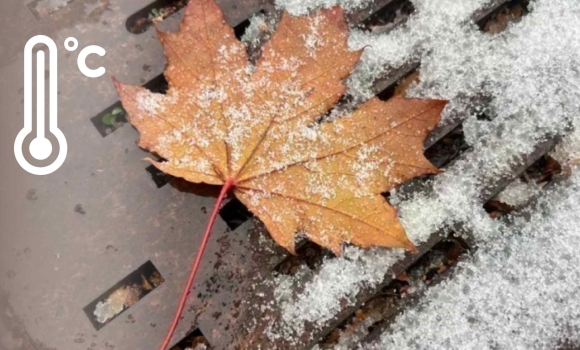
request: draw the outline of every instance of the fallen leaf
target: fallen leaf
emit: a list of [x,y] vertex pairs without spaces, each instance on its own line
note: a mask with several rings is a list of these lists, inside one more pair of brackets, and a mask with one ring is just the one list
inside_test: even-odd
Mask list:
[[[415,249],[398,220],[396,210],[388,204],[381,194],[417,176],[439,172],[423,155],[423,141],[438,122],[446,101],[409,99],[397,96],[385,102],[373,97],[349,115],[330,121],[322,121],[322,117],[337,103],[346,90],[343,82],[360,58],[362,51],[348,51],[348,30],[342,9],[336,7],[303,17],[293,17],[284,12],[276,31],[265,45],[255,67],[249,65],[245,46],[235,38],[233,29],[226,24],[223,13],[213,0],[191,0],[188,5],[178,33],[158,33],[168,60],[165,76],[170,86],[166,94],[153,93],[144,88],[114,81],[131,123],[140,133],[139,146],[167,160],[163,162],[149,161],[162,171],[191,182],[224,185],[200,248],[202,253],[223,197],[230,191],[264,222],[274,240],[291,252],[295,252],[295,235],[299,233],[340,255],[343,242],[363,247],[382,246]],[[194,275],[198,265],[196,261],[192,270]]]
[[337,7],[306,17],[293,17],[285,13],[275,33],[263,49],[263,54],[254,69],[248,66],[246,50],[226,23],[219,7],[211,0],[190,1],[179,33],[158,33],[169,63],[165,73],[170,86],[166,95],[153,93],[142,87],[116,84],[129,120],[140,132],[139,146],[163,157],[167,162],[150,161],[162,171],[195,183],[222,184],[230,182],[236,196],[263,221],[274,239],[288,250],[294,252],[295,233],[299,232],[311,240],[340,254],[342,243],[347,242],[363,247],[377,246],[413,248],[397,218],[395,210],[380,195],[413,177],[439,172],[423,155],[423,140],[438,122],[446,101],[394,98],[385,103],[374,97],[350,115],[327,123],[317,123],[318,119],[334,105],[345,91],[343,82],[359,59],[361,52],[350,52],[347,47],[347,29],[341,9]]

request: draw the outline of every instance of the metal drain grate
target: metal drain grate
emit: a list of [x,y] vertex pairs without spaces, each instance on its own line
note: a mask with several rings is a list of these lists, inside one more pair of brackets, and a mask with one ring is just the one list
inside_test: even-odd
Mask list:
[[[0,330],[10,335],[0,339],[0,345],[11,349],[4,339],[24,339],[16,349],[154,349],[162,337],[171,318],[190,265],[214,199],[191,187],[185,188],[172,179],[156,172],[140,159],[148,156],[135,145],[137,132],[128,126],[111,83],[107,77],[89,81],[76,70],[76,55],[60,50],[61,79],[60,84],[60,120],[71,150],[68,161],[55,176],[40,178],[23,174],[10,154],[2,154],[3,168],[1,188],[2,224],[0,251],[0,306],[10,317],[0,317]],[[251,217],[238,202],[233,201],[225,206],[218,221],[189,305],[174,339],[175,343],[189,334],[191,338],[183,343],[192,345],[192,337],[204,337],[213,349],[223,349],[243,344],[247,348],[307,349],[318,343],[349,319],[358,310],[447,237],[447,232],[433,232],[429,240],[419,247],[420,255],[407,254],[372,288],[363,288],[330,319],[320,324],[308,324],[302,333],[288,339],[269,340],[266,336],[267,325],[282,316],[273,299],[274,273],[292,273],[298,265],[308,265],[312,272],[303,276],[293,288],[300,290],[319,273],[327,252],[304,244],[298,257],[292,257],[274,244],[261,224]],[[22,49],[27,39],[38,33],[49,35],[59,44],[74,33],[82,47],[95,43],[107,49],[106,65],[110,73],[123,81],[162,90],[165,59],[153,30],[144,19],[154,9],[170,1],[110,0],[75,0],[45,12],[36,11],[42,0],[26,5],[20,2],[6,5],[3,15],[16,14],[1,21],[5,28],[0,55],[2,93],[0,99],[5,114],[19,117],[8,120],[2,129],[2,148],[11,149],[11,141],[21,127]],[[97,331],[82,309],[101,301],[101,296],[149,260],[165,280]],[[377,0],[348,16],[350,23],[371,30],[387,30],[402,23],[412,10],[407,2],[399,0]],[[469,156],[470,151],[462,138],[460,115],[456,122],[439,127],[426,142],[427,155],[440,167]],[[488,179],[481,195],[485,203],[555,145],[557,136],[540,143],[503,177]],[[273,14],[273,5],[265,0],[218,1],[230,23],[241,33],[251,15],[260,12]],[[420,62],[411,61],[387,71],[374,85],[375,94],[389,95],[397,84],[419,67]],[[494,0],[472,17],[481,28],[511,1]],[[176,11],[159,24],[161,30],[176,30],[183,11]],[[421,178],[400,189],[411,193],[431,190]],[[475,105],[485,106],[487,100],[482,97]],[[82,204],[84,216],[74,209]],[[6,31],[18,33],[8,39]]]

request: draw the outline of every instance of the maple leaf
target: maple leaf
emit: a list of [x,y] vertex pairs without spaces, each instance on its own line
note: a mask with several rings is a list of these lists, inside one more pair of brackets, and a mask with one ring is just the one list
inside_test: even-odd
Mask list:
[[[348,51],[348,30],[342,9],[336,7],[303,17],[293,17],[284,12],[276,31],[265,45],[255,66],[250,66],[245,46],[235,38],[233,29],[226,24],[222,11],[212,0],[191,0],[188,5],[178,33],[158,33],[168,60],[165,76],[170,86],[166,94],[153,93],[144,88],[114,81],[131,123],[140,133],[139,146],[168,160],[164,162],[150,161],[163,172],[194,182],[223,186],[193,268],[194,276],[221,202],[230,191],[263,221],[274,240],[292,253],[297,232],[340,255],[343,242],[363,247],[379,246],[415,249],[406,236],[395,211],[381,195],[413,177],[440,172],[423,155],[423,141],[438,122],[446,101],[409,99],[397,96],[385,102],[373,97],[349,115],[329,121],[320,120],[338,101],[346,89],[343,83],[360,58],[362,51]],[[191,275],[186,290],[190,290],[193,279]]]

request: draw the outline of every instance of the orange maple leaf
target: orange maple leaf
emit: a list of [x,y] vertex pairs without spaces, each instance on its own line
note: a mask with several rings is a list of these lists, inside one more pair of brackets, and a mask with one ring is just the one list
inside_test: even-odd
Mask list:
[[[144,88],[115,83],[131,122],[140,132],[139,146],[168,160],[164,162],[150,161],[163,172],[197,183],[205,183],[223,186],[193,268],[194,275],[222,200],[232,188],[235,196],[263,221],[274,240],[291,252],[295,249],[295,236],[298,231],[309,239],[340,254],[344,242],[363,247],[379,246],[415,249],[398,220],[395,209],[388,204],[381,194],[416,176],[439,172],[423,155],[423,141],[438,122],[446,101],[409,99],[397,96],[386,102],[374,97],[349,115],[330,121],[321,121],[321,117],[335,105],[346,90],[343,83],[361,56],[362,51],[350,52],[347,46],[348,30],[342,9],[337,7],[304,17],[293,17],[284,12],[276,31],[265,45],[255,67],[249,65],[245,46],[235,38],[233,29],[226,24],[222,11],[212,0],[191,0],[178,33],[158,33],[169,62],[165,74],[170,87],[166,95],[153,93]],[[186,290],[191,288],[192,276]]]

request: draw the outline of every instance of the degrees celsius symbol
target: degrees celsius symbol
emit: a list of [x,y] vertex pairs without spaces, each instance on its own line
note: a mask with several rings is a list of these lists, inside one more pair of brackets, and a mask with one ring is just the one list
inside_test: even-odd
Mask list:
[[[57,125],[58,113],[58,73],[57,46],[51,38],[43,35],[37,35],[28,41],[24,50],[24,126],[15,139],[14,148],[14,153],[17,161],[24,170],[34,175],[47,175],[59,169],[65,161],[68,149],[66,138]],[[32,104],[33,68],[32,59],[33,49],[38,43],[48,46],[49,60],[49,132],[54,135],[59,145],[59,154],[51,165],[40,167],[34,166],[27,161],[23,153],[23,144],[26,137],[32,132],[33,120]],[[51,155],[53,148],[49,139],[45,137],[45,53],[42,49],[36,53],[36,83],[37,87],[36,94],[36,136],[29,145],[30,154],[37,160],[45,160]],[[90,78],[97,78],[106,73],[104,66],[94,70],[87,67],[86,59],[90,54],[105,55],[106,51],[101,46],[91,45],[83,49],[79,54],[77,61],[78,68],[84,75]],[[78,41],[72,37],[65,39],[64,47],[69,51],[75,51],[78,47]]]

